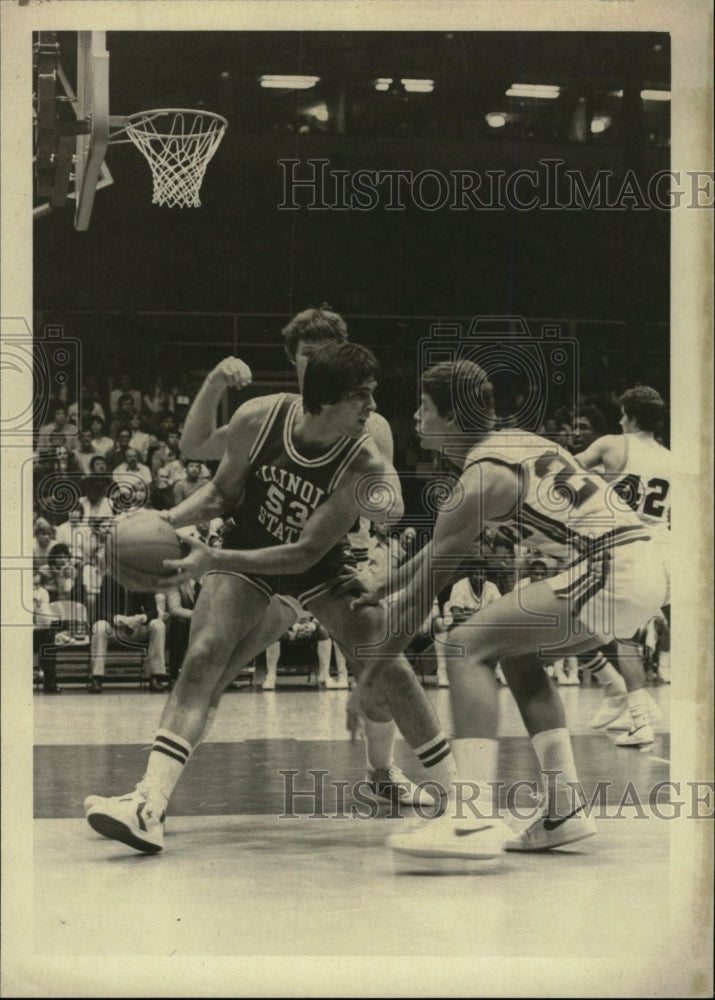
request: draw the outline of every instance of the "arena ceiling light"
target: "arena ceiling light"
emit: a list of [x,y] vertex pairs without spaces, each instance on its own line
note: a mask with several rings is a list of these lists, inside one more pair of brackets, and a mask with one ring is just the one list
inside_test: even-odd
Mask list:
[[402,78],[400,81],[405,91],[409,93],[431,93],[434,89],[434,80],[428,79]]
[[493,128],[500,128],[505,126],[507,122],[507,118],[504,114],[498,113],[489,113],[484,117],[488,125]]
[[600,116],[596,116],[591,120],[590,127],[591,134],[600,134],[606,131],[611,126],[611,117],[602,115]]
[[374,89],[378,91],[388,91],[393,82],[393,78],[377,78],[374,83]]
[[640,91],[640,96],[643,101],[670,101],[671,97],[671,92],[666,90],[661,90],[645,89]]
[[561,88],[555,85],[530,84],[522,83],[513,83],[510,88],[506,90],[506,96],[519,98],[544,99],[555,99],[560,96]]
[[261,76],[259,81],[261,87],[271,89],[281,89],[304,90],[314,87],[321,77],[316,76],[293,75],[267,74]]

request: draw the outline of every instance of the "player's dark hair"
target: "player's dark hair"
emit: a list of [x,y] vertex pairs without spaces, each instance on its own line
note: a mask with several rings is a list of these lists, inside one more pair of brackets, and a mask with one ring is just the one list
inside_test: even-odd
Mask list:
[[453,414],[460,429],[465,432],[484,431],[492,428],[494,424],[494,397],[493,388],[485,371],[473,361],[461,360],[456,362],[441,362],[433,366],[423,373],[421,383],[422,390],[430,396],[440,416],[445,417]]
[[329,343],[314,352],[308,360],[303,381],[303,402],[305,411],[315,415],[319,414],[323,406],[337,403],[351,390],[376,377],[379,366],[374,354],[367,348],[360,345],[347,343]]
[[301,342],[317,343],[324,341],[343,343],[347,341],[348,337],[347,325],[341,316],[335,312],[326,303],[322,303],[318,308],[309,308],[297,314],[290,321],[281,331],[284,338],[286,352],[291,360],[295,360],[298,347]]
[[651,387],[641,385],[626,391],[620,398],[620,404],[628,419],[636,421],[640,430],[655,433],[661,429],[665,421],[666,405],[659,393]]

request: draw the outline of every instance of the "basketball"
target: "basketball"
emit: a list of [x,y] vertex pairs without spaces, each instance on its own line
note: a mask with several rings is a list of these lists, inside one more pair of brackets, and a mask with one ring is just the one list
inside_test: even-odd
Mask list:
[[155,512],[146,511],[121,519],[117,523],[114,544],[108,547],[108,570],[117,582],[128,590],[136,592],[154,591],[156,578],[170,573],[163,564],[163,560],[181,558],[184,553],[181,541],[174,528]]

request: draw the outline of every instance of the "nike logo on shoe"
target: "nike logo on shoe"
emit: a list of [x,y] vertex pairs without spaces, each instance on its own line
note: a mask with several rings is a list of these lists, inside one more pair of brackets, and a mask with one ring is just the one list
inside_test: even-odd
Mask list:
[[583,811],[583,806],[579,806],[570,814],[564,817],[556,819],[545,818],[543,821],[543,826],[545,830],[552,831],[556,829],[568,820],[572,818]]
[[487,831],[493,828],[492,824],[482,827],[471,829],[456,829],[454,832],[457,837],[464,837],[472,835],[478,833],[482,833]]

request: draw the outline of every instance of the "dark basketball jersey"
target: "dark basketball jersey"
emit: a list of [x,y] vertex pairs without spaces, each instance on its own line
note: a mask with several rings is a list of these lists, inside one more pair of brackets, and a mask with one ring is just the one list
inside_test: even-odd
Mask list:
[[[302,403],[300,396],[284,394],[276,397],[263,423],[249,454],[251,470],[240,505],[232,514],[235,524],[224,537],[224,548],[255,549],[298,541],[310,517],[331,495],[369,438],[367,432],[358,439],[342,437],[321,455],[310,459],[301,455],[294,442],[293,433]],[[334,563],[336,554],[344,552],[344,540],[327,553],[319,563]]]

